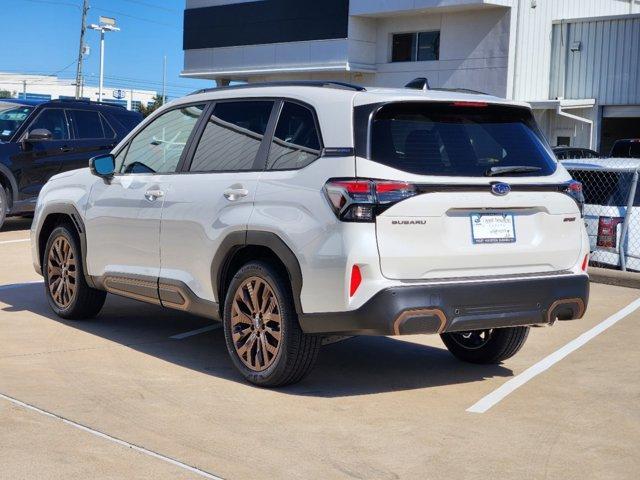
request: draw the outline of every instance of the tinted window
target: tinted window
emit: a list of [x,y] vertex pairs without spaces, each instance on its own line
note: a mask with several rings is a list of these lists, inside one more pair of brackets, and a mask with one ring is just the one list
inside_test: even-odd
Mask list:
[[615,143],[611,153],[611,157],[624,158],[640,158],[640,140],[633,140],[629,141],[619,141]]
[[522,108],[485,105],[469,106],[416,102],[390,105],[382,108],[373,121],[371,146],[372,160],[411,173],[427,175],[483,176],[493,167],[521,166],[539,168],[539,171],[510,175],[549,175],[555,171],[556,165],[552,152],[539,132],[530,111]]
[[417,61],[433,61],[439,59],[440,32],[422,32],[418,34]]
[[76,138],[81,139],[100,139],[105,137],[99,114],[95,111],[71,110],[66,111],[70,116],[70,120],[74,126]]
[[161,115],[139,132],[131,142],[128,151],[124,157],[124,161],[118,158],[121,164],[116,166],[117,170],[122,173],[168,173],[175,172],[189,137],[205,106],[199,105],[175,109]]
[[267,168],[277,170],[302,168],[314,161],[320,156],[320,142],[313,114],[307,107],[285,101],[277,126],[273,142],[271,146],[267,164]]
[[9,140],[20,127],[32,112],[33,107],[25,106],[17,106],[11,103],[0,103],[0,141],[4,141]]
[[393,35],[392,44],[392,62],[434,61],[439,59],[440,35],[440,31],[431,31],[429,32],[405,33]]
[[64,140],[70,138],[68,124],[63,110],[59,109],[45,109],[29,127],[29,131],[36,129],[46,129],[52,133],[52,139],[57,140]]
[[142,117],[138,115],[122,114],[111,114],[112,117],[115,117],[118,122],[128,131],[130,131],[138,125],[142,119]]
[[415,34],[410,33],[408,34],[399,34],[393,35],[392,56],[392,62],[406,62],[413,61],[415,57],[416,44],[415,43]]
[[272,101],[244,101],[240,102],[223,102],[216,105],[213,114],[208,121],[194,156],[190,170],[196,172],[244,171],[254,169],[254,163],[267,126],[273,105]]

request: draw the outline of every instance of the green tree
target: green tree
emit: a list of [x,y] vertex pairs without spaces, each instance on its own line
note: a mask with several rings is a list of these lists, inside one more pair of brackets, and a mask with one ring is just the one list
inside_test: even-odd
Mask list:
[[139,111],[145,118],[159,108],[164,104],[162,96],[158,94],[156,94],[151,102],[149,102],[146,106],[141,102]]
[[13,94],[11,91],[5,90],[0,90],[0,98],[13,98]]

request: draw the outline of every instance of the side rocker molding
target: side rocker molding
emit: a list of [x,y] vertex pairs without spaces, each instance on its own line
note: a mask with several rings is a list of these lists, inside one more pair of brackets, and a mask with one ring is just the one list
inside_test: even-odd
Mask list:
[[[250,231],[234,232],[229,234],[222,242],[213,260],[211,269],[214,292],[218,295],[229,264],[235,253],[242,248],[252,246],[259,246],[269,248],[282,262],[285,266],[291,283],[294,302],[297,313],[303,313],[300,297],[303,283],[302,273],[297,257],[284,241],[275,233],[264,231],[248,230]],[[220,304],[224,303],[218,298]]]
[[37,251],[38,267],[42,275],[42,252],[40,250],[40,241],[41,231],[48,217],[52,215],[66,215],[70,217],[79,236],[82,250],[82,262],[86,283],[93,288],[97,288],[94,280],[88,273],[86,258],[87,246],[85,226],[79,213],[74,206],[64,203],[53,203],[45,206],[42,212],[39,216],[39,221],[36,230],[36,235],[37,243],[36,247]]

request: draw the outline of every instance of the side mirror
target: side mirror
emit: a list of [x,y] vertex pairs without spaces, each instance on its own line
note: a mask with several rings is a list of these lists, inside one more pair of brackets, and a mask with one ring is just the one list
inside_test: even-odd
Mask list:
[[49,130],[41,128],[36,128],[38,129],[31,130],[27,135],[25,139],[27,142],[46,141],[51,140],[53,137],[52,133]]
[[108,179],[114,176],[115,170],[115,160],[112,154],[107,154],[94,157],[90,159],[89,164],[90,170],[92,174],[102,178]]

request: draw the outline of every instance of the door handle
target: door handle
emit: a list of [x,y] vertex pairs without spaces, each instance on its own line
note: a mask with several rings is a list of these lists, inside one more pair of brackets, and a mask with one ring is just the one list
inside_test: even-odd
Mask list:
[[226,190],[225,190],[223,194],[226,199],[230,201],[235,201],[247,196],[250,192],[246,189],[242,188],[230,188]]
[[147,190],[149,191],[145,192],[145,197],[148,201],[152,202],[164,196],[164,192],[161,190]]
[[67,146],[62,146],[64,147],[60,147],[59,150],[64,153],[67,153],[72,151],[73,150],[72,148]]

